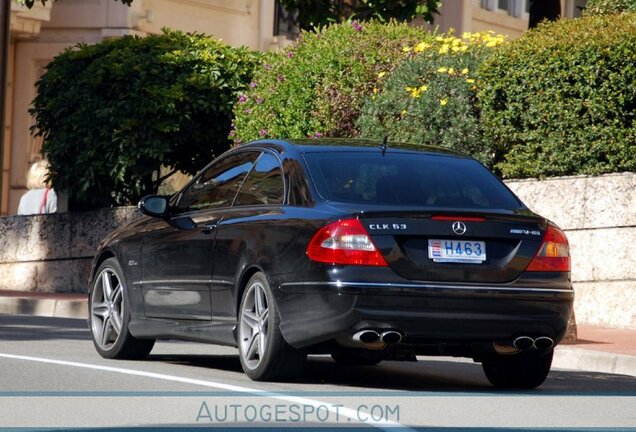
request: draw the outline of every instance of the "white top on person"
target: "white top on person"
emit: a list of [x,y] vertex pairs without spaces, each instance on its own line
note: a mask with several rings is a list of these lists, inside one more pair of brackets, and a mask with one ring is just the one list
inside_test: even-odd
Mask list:
[[27,188],[30,190],[21,197],[18,209],[18,215],[30,215],[54,213],[57,211],[57,196],[55,192],[46,181],[46,177],[48,170],[48,163],[45,159],[34,163],[31,167],[27,175]]

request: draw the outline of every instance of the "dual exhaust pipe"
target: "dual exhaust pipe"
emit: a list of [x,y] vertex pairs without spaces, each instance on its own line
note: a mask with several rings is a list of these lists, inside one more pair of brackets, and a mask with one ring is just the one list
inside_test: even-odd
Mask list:
[[513,346],[518,349],[521,350],[535,349],[538,350],[548,350],[554,346],[554,342],[552,338],[544,336],[534,338],[527,336],[521,336],[516,338],[513,342]]
[[357,345],[372,349],[381,349],[388,345],[392,345],[400,343],[402,339],[402,335],[400,332],[393,330],[388,330],[381,333],[377,331],[368,329],[356,332],[352,337],[352,341]]
[[554,346],[554,340],[551,338],[546,336],[542,336],[535,338],[528,336],[519,336],[513,340],[512,345],[508,343],[505,344],[501,343],[494,343],[494,349],[500,354],[515,354],[521,351],[527,351],[532,349],[542,351],[550,349]]

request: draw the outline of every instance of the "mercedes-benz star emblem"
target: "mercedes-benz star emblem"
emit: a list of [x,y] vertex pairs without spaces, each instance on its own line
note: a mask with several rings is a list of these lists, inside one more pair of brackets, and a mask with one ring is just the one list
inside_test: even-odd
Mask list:
[[452,225],[452,229],[455,234],[459,235],[463,235],[467,230],[466,225],[462,222],[458,221],[454,221]]

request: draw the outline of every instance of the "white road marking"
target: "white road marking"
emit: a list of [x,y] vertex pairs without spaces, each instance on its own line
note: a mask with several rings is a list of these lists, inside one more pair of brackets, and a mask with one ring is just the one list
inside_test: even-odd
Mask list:
[[365,422],[361,422],[358,411],[350,408],[342,407],[316,400],[280,394],[273,392],[211,381],[202,380],[124,368],[96,365],[84,363],[28,356],[0,353],[0,358],[28,361],[87,369],[103,371],[162,380],[189,384],[199,386],[224,390],[247,394],[263,396],[282,401],[311,406],[315,408],[325,407],[331,412],[337,415],[341,415],[354,421],[366,424],[382,429],[386,428],[394,431],[397,426],[403,430],[413,430],[401,424],[396,422],[386,420],[374,421],[372,418]]

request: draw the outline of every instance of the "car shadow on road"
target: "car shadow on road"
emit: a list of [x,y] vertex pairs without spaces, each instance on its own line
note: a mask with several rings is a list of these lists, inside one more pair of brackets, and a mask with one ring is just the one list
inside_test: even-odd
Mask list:
[[[553,370],[546,381],[540,388],[529,391],[507,391],[494,389],[488,382],[483,373],[480,364],[463,361],[426,360],[415,362],[399,362],[387,361],[375,366],[345,366],[336,364],[327,356],[309,356],[303,376],[298,379],[281,384],[286,391],[301,392],[311,384],[313,391],[321,391],[315,386],[324,386],[325,392],[342,391],[358,392],[362,395],[369,391],[380,392],[390,391],[472,393],[497,393],[548,396],[614,395],[621,396],[636,396],[636,377],[581,371]],[[242,373],[238,355],[151,355],[147,359],[156,362],[164,362],[208,370],[213,369],[238,373]]]

